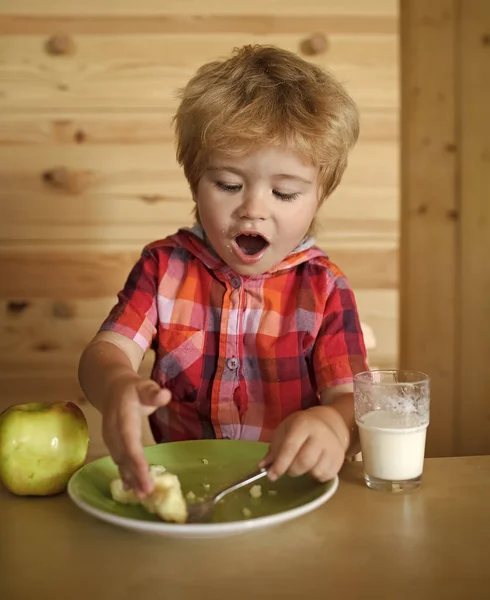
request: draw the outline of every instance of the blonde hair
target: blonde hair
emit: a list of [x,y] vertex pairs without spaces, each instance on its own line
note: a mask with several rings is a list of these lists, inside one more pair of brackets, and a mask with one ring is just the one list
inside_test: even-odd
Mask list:
[[357,140],[359,131],[359,119],[356,105],[340,83],[329,73],[289,51],[271,46],[249,45],[235,50],[230,58],[205,64],[199,68],[195,75],[179,93],[181,101],[173,121],[176,134],[177,158],[194,193],[210,154],[216,152],[231,155],[243,155],[260,146],[284,146],[297,152],[306,160],[319,168],[320,204],[331,194],[340,182],[347,164],[348,155]]

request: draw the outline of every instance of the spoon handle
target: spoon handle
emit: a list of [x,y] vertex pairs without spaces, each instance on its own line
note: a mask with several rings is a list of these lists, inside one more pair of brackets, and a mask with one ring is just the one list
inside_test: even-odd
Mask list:
[[213,501],[216,502],[222,498],[229,493],[264,477],[267,475],[267,469],[263,468],[253,473],[248,475],[231,485],[222,490],[213,496]]

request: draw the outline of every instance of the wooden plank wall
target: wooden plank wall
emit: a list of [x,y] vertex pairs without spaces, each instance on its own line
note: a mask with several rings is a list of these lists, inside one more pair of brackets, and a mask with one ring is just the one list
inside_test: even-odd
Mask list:
[[[248,43],[271,43],[297,52],[337,73],[360,105],[363,130],[343,184],[323,208],[318,241],[344,269],[356,291],[362,319],[373,328],[378,344],[369,357],[373,366],[396,366],[398,354],[398,236],[399,214],[398,187],[398,9],[396,0],[248,0],[207,0],[139,0],[87,0],[80,2],[61,0],[3,0],[0,11],[0,407],[20,401],[70,399],[81,403],[90,419],[94,444],[100,444],[98,416],[86,405],[76,380],[78,356],[115,300],[115,295],[144,244],[190,223],[191,204],[186,182],[175,161],[170,119],[176,106],[175,89],[184,85],[202,62],[229,54],[233,47]],[[309,40],[315,33],[327,37],[327,51],[306,56]]]
[[428,436],[428,455],[490,454],[490,324],[490,172],[490,3],[486,0],[408,0],[401,3],[402,90],[402,153],[401,320],[401,366],[425,370],[432,376],[432,422]]

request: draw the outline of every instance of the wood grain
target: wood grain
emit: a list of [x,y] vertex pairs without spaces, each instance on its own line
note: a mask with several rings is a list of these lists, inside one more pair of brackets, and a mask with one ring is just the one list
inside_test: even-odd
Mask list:
[[[149,196],[138,198],[128,198],[120,196],[89,196],[81,206],[64,198],[59,200],[47,196],[42,203],[39,196],[7,196],[0,194],[0,235],[4,245],[9,241],[13,243],[34,242],[90,242],[125,243],[129,246],[140,247],[149,242],[173,234],[178,228],[193,225],[191,213],[194,204],[189,200]],[[327,252],[349,249],[357,253],[364,249],[396,250],[398,245],[397,224],[395,220],[354,218],[329,218],[326,208],[318,222],[316,241]],[[121,212],[121,205],[129,207],[125,213]],[[114,206],[114,216],[110,214]],[[98,210],[91,210],[95,205]]]
[[[92,338],[116,301],[116,289],[111,295],[92,299],[62,299],[58,297],[33,299],[19,296],[0,300],[0,375],[3,380],[25,378],[26,370],[30,375],[22,389],[45,388],[51,391],[50,377],[67,379],[73,383],[69,386],[70,399],[80,396],[76,382],[78,360],[84,348]],[[361,320],[369,324],[376,332],[377,346],[369,352],[369,358],[373,362],[386,364],[396,351],[397,340],[398,290],[360,290],[355,294]],[[140,372],[145,376],[149,376],[154,355],[150,350],[146,355]],[[14,388],[13,383],[9,390]]]
[[454,451],[454,413],[457,400],[455,389],[456,348],[457,338],[456,329],[457,223],[455,216],[458,210],[455,111],[454,89],[456,84],[455,71],[456,17],[454,0],[438,0],[428,3],[423,0],[413,0],[401,4],[402,86],[402,160],[401,267],[400,287],[401,301],[400,366],[427,372],[431,377],[431,426],[428,433],[427,452],[429,456],[451,455]]
[[[171,121],[174,109],[141,111],[137,110],[131,111],[92,112],[80,111],[64,111],[62,115],[58,113],[19,113],[0,114],[0,145],[49,145],[54,144],[90,146],[96,144],[113,145],[118,144],[131,145],[165,143],[173,143],[173,133],[171,127]],[[397,109],[379,109],[374,107],[361,110],[361,124],[360,143],[369,142],[397,142],[399,135],[399,117]]]
[[[201,34],[123,35],[97,35],[76,37],[74,41],[77,49],[73,55],[64,57],[52,56],[44,52],[45,37],[36,36],[11,36],[0,38],[0,54],[4,62],[0,67],[0,108],[4,110],[23,111],[90,109],[167,109],[176,106],[175,91],[185,84],[203,62],[229,56],[234,47],[252,43],[274,44],[295,52],[299,51],[304,36],[313,32],[307,31],[303,34],[278,34],[270,35],[227,33],[212,35]],[[329,51],[311,60],[334,71],[355,97],[361,108],[370,107],[394,109],[398,104],[397,65],[397,39],[395,35],[333,35],[329,35]]]
[[385,34],[397,34],[397,21],[395,15],[346,15],[320,14],[315,16],[272,14],[257,15],[243,14],[230,15],[214,14],[194,16],[170,15],[158,15],[154,16],[138,15],[129,16],[118,13],[113,15],[67,16],[54,15],[14,16],[0,14],[0,35],[48,35],[61,31],[71,35],[175,34],[194,34],[198,33],[213,34],[229,33],[264,34],[286,34],[324,31],[328,34],[358,34],[362,35]]
[[490,4],[484,0],[461,1],[461,36],[460,83],[461,105],[461,185],[460,270],[458,276],[458,287],[460,291],[459,390],[457,449],[459,453],[490,454],[490,371],[488,363],[490,352],[490,271],[487,260],[490,255],[490,121],[489,117],[490,95]]
[[[111,251],[106,247],[67,245],[62,250],[55,248],[34,246],[30,249],[26,246],[0,250],[0,297],[25,299],[47,297],[64,298],[97,298],[115,293],[123,284],[130,270],[140,255],[137,250],[130,250],[125,246],[113,246]],[[363,254],[363,262],[359,262],[359,255],[357,250],[339,248],[329,253],[333,260],[340,265],[355,289],[394,289],[397,284],[397,251],[366,249]]]
[[[207,15],[256,15],[261,17],[265,15],[285,15],[300,16],[309,15],[316,16],[329,14],[330,15],[397,16],[397,2],[393,0],[372,0],[368,3],[363,0],[327,0],[305,0],[299,3],[281,0],[250,0],[245,3],[240,0],[230,0],[226,2],[219,0],[209,0],[204,4],[199,0],[164,0],[141,0],[136,3],[131,0],[87,0],[82,3],[66,2],[66,0],[44,0],[42,6],[42,15],[105,15],[110,14],[132,16],[142,15],[154,17],[160,15],[186,15],[194,18]],[[1,4],[0,13],[12,15],[35,15],[40,14],[39,0],[7,0]]]
[[[0,188],[2,192],[29,193],[44,192],[53,188],[45,182],[44,173],[56,168],[64,168],[78,176],[80,185],[75,193],[106,193],[188,195],[188,185],[176,161],[173,143],[140,145],[136,147],[129,145],[96,145],[88,149],[79,145],[73,145],[68,149],[61,145],[44,145],[42,150],[35,146],[0,146]],[[367,190],[374,188],[390,188],[395,194],[398,183],[398,163],[394,144],[379,142],[364,142],[353,151],[342,182],[343,186],[361,187]]]

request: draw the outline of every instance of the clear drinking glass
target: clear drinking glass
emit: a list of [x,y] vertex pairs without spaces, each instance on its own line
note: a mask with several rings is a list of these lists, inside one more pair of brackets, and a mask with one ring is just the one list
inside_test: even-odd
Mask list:
[[426,433],[429,422],[430,394],[429,377],[424,373],[407,370],[376,370],[359,373],[354,378],[355,416],[359,429],[365,481],[370,489],[398,492],[417,488],[421,483],[425,451]]

